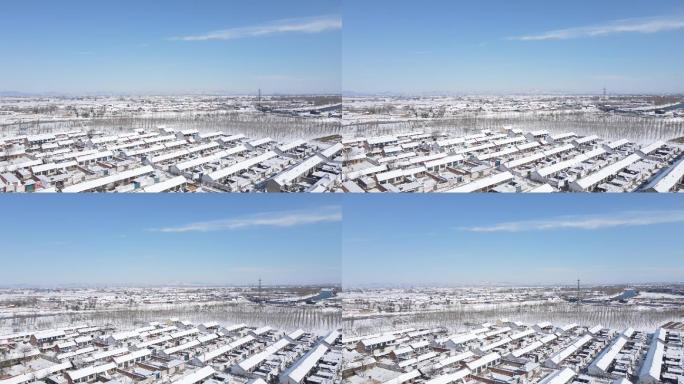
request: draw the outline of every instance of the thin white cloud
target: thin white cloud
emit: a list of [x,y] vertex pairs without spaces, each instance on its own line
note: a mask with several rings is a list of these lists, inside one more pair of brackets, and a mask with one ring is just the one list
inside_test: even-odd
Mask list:
[[338,222],[342,220],[342,212],[340,207],[333,206],[314,209],[303,211],[293,211],[269,212],[217,220],[190,223],[185,225],[157,228],[151,231],[168,233],[204,232],[234,230],[261,227],[291,227],[331,222]]
[[637,211],[606,215],[564,216],[539,220],[516,221],[496,223],[488,226],[460,227],[459,229],[464,231],[485,233],[490,232],[513,232],[559,230],[565,229],[592,230],[618,227],[641,226],[664,224],[680,223],[684,222],[684,211]]
[[340,16],[334,15],[327,15],[308,18],[290,19],[279,20],[264,24],[213,31],[205,34],[176,37],[172,40],[189,41],[228,40],[256,37],[260,37],[288,33],[303,33],[310,34],[333,30],[338,30],[342,28],[342,20]]
[[665,16],[663,17],[639,18],[616,20],[604,24],[563,29],[553,30],[538,34],[508,37],[509,40],[531,41],[554,40],[560,40],[591,37],[595,37],[625,33],[638,33],[647,34],[680,29],[684,28],[684,16]]

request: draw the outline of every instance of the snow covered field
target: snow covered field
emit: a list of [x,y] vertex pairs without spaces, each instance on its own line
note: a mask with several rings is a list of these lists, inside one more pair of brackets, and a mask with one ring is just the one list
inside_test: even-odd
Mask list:
[[[181,318],[196,322],[219,321],[225,323],[238,323],[247,322],[257,325],[269,325],[288,330],[301,328],[314,332],[328,327],[337,328],[341,320],[341,308],[331,300],[323,300],[314,304],[296,303],[286,305],[260,304],[253,302],[256,293],[248,289],[228,288],[173,289],[169,288],[141,289],[122,288],[102,290],[93,289],[44,291],[28,291],[22,290],[0,291],[0,333],[11,333],[21,331],[71,326],[75,324],[86,323],[102,326],[133,327],[143,323],[171,318]],[[292,292],[287,289],[277,290],[269,289],[264,297],[274,299],[291,297]]]
[[[602,100],[594,96],[510,96],[408,97],[345,97],[343,122],[345,135],[376,136],[421,130],[429,132],[440,132],[452,135],[467,135],[483,129],[500,130],[507,126],[527,132],[547,129],[552,134],[572,131],[583,136],[596,135],[603,139],[612,140],[623,138],[639,143],[668,140],[684,137],[684,113],[682,109],[674,109],[662,115],[651,113],[655,107],[649,97],[608,100]],[[638,105],[651,112],[614,112],[623,105]],[[665,107],[674,103],[666,103]]]
[[398,289],[354,290],[342,294],[344,311],[343,316],[343,329],[350,335],[370,334],[394,329],[399,326],[421,328],[444,327],[455,332],[475,324],[501,319],[534,323],[547,321],[557,323],[583,323],[600,324],[617,329],[628,327],[641,330],[653,329],[669,321],[684,321],[684,296],[677,294],[656,293],[649,291],[647,287],[641,288],[638,295],[626,300],[619,300],[618,296],[605,293],[622,291],[617,287],[584,288],[581,293],[581,305],[576,302],[577,294],[575,290],[550,287],[493,288],[417,288],[412,290]]
[[243,133],[255,137],[272,137],[276,139],[309,139],[338,134],[340,129],[340,112],[331,107],[330,100],[338,100],[333,96],[265,97],[260,100],[249,96],[181,96],[175,97],[150,96],[146,97],[14,98],[0,98],[0,136],[32,135],[76,129],[89,129],[105,131],[111,134],[140,128],[149,130],[162,124],[175,129],[196,129],[202,132],[219,131],[229,134]]

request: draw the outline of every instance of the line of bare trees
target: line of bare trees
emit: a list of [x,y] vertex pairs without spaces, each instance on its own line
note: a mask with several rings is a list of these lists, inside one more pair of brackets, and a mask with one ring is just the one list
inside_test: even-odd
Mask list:
[[210,305],[197,304],[180,306],[168,307],[161,309],[127,308],[119,310],[109,311],[77,312],[66,312],[55,314],[43,314],[37,313],[0,320],[0,329],[4,332],[16,332],[31,330],[47,329],[71,325],[90,324],[100,326],[110,324],[122,329],[131,328],[152,321],[160,321],[175,317],[197,323],[209,321],[218,321],[227,325],[241,323],[257,326],[268,325],[278,329],[291,330],[300,328],[311,331],[329,330],[339,328],[341,323],[341,311],[325,310],[320,308],[307,306],[291,307],[249,304],[227,305],[214,304]]
[[32,121],[0,126],[0,132],[7,135],[20,134],[39,134],[86,128],[108,132],[127,131],[138,128],[153,129],[162,125],[175,129],[196,129],[202,131],[221,131],[230,134],[242,133],[250,137],[258,138],[271,137],[277,140],[308,139],[340,134],[341,130],[340,120],[297,117],[263,113],[216,112],[199,114],[179,113],[170,113],[163,116],[125,116],[110,118],[83,120],[42,121]]
[[419,130],[447,132],[453,135],[463,135],[484,129],[499,130],[506,126],[517,128],[527,131],[546,129],[552,133],[568,132],[572,131],[580,135],[595,135],[608,140],[620,139],[624,138],[635,142],[642,143],[679,138],[684,136],[684,120],[680,120],[645,116],[575,112],[576,113],[513,113],[481,114],[473,113],[451,118],[422,120],[414,120],[398,122],[381,122],[344,125],[344,134],[363,136],[374,136]]
[[343,331],[351,335],[359,335],[376,333],[400,327],[446,327],[454,331],[465,329],[470,325],[494,321],[505,318],[531,324],[548,321],[555,325],[562,325],[573,323],[590,326],[600,324],[605,327],[616,329],[622,329],[632,327],[639,330],[650,331],[668,321],[684,321],[684,308],[646,308],[642,307],[585,305],[578,306],[571,303],[546,303],[531,306],[527,305],[515,307],[501,305],[485,309],[473,310],[464,307],[437,312],[416,313],[411,315],[382,317],[358,320],[347,319],[343,320]]

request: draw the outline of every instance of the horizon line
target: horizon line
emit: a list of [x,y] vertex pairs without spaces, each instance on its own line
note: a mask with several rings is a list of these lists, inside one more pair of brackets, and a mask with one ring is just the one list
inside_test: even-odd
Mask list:
[[[14,284],[0,285],[0,290],[15,289],[75,289],[98,288],[126,288],[130,289],[139,288],[229,288],[256,288],[258,283],[253,284],[199,284],[187,283],[165,284],[129,284],[123,283],[119,284],[115,283],[72,283],[39,285],[35,284],[25,284]],[[261,288],[304,287],[339,288],[343,286],[339,283],[286,283],[276,284],[262,284]]]

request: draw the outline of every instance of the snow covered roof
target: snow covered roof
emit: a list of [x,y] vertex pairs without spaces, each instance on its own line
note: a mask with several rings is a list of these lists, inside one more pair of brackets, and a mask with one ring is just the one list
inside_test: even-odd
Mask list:
[[62,192],[71,193],[77,193],[91,190],[128,179],[138,177],[147,174],[153,173],[154,169],[150,166],[141,167],[125,171],[112,175],[96,179],[83,182],[66,187],[62,189]]
[[26,140],[30,142],[41,141],[51,140],[55,140],[56,136],[53,134],[36,134],[38,135],[34,135],[28,136],[27,135]]
[[630,141],[626,139],[622,139],[608,143],[602,145],[610,149],[615,149],[630,143]]
[[403,368],[404,367],[410,366],[418,363],[422,361],[433,359],[433,358],[438,356],[437,352],[431,351],[420,355],[415,358],[403,361],[398,364],[398,366]]
[[225,330],[229,332],[235,331],[246,327],[246,324],[242,323],[240,324],[233,325],[231,326],[225,327]]
[[274,177],[274,181],[282,186],[291,184],[296,179],[306,174],[325,161],[325,159],[335,155],[343,149],[342,144],[339,143],[323,151],[319,154],[314,155],[306,159],[293,167],[282,172]]
[[445,192],[460,193],[466,193],[473,192],[477,191],[503,183],[510,181],[514,178],[510,172],[506,171],[506,172],[499,173],[482,178],[476,180],[469,183],[452,189]]
[[502,357],[498,354],[500,353],[493,352],[493,353],[488,354],[479,358],[479,359],[466,363],[466,366],[471,370],[475,370],[490,363],[500,359]]
[[511,331],[511,328],[509,327],[503,327],[501,328],[495,329],[486,333],[485,336],[488,337],[494,336]]
[[580,154],[570,159],[553,164],[535,171],[533,172],[541,178],[545,178],[550,175],[552,175],[565,169],[572,167],[588,160],[606,153],[606,151],[602,148],[598,148],[588,152]]
[[277,147],[280,151],[285,152],[296,148],[306,144],[306,141],[300,139],[286,144],[280,145]]
[[176,332],[172,333],[170,336],[174,339],[183,337],[199,333],[199,329],[197,328],[190,328],[192,329],[183,330]]
[[485,345],[479,348],[480,351],[485,352],[508,344],[513,340],[509,337],[505,337],[501,339],[492,343]]
[[439,140],[437,141],[437,145],[441,147],[447,147],[463,143],[467,140],[463,137],[458,137],[456,138],[447,139],[443,140]]
[[370,338],[371,339],[362,340],[361,342],[366,348],[372,346],[376,345],[390,342],[396,340],[395,336],[391,334],[386,334],[378,337]]
[[111,151],[100,151],[102,152],[98,152],[81,156],[77,157],[76,160],[79,163],[95,160],[108,158],[113,156],[113,152]]
[[577,136],[576,133],[572,132],[565,132],[567,133],[552,134],[548,136],[553,140],[560,140],[572,137]]
[[451,356],[437,362],[433,367],[438,370],[458,362],[469,358],[474,356],[474,353],[470,351],[466,351],[457,355]]
[[189,181],[183,176],[177,176],[143,188],[142,192],[152,193],[163,192],[176,188],[183,185]]
[[29,382],[36,382],[54,373],[71,368],[72,366],[71,362],[67,361],[62,363],[52,365],[48,367],[19,375],[12,377],[8,379],[0,380],[0,384],[19,384]]
[[30,169],[34,174],[36,173],[47,172],[58,169],[63,169],[76,166],[78,163],[75,161],[67,161],[69,162],[56,163],[44,164],[35,166]]
[[588,176],[572,183],[573,186],[577,189],[586,190],[602,181],[608,177],[616,175],[618,172],[641,159],[640,155],[632,154],[615,163],[611,164]]
[[163,343],[164,342],[171,340],[171,337],[167,335],[161,337],[143,342],[136,345],[136,348],[143,348],[154,345]]
[[465,368],[455,372],[443,375],[437,377],[427,381],[425,384],[449,384],[457,382],[463,379],[471,373],[470,369]]
[[164,353],[168,355],[187,349],[200,345],[200,341],[196,339],[183,344],[168,348],[163,350]]
[[114,357],[113,360],[117,365],[123,364],[130,361],[141,358],[146,356],[151,355],[152,351],[148,349],[142,349],[122,356]]
[[549,360],[554,364],[558,365],[559,364],[568,357],[574,353],[580,348],[590,341],[593,337],[586,335],[579,338],[572,344],[568,346],[562,350],[551,356]]
[[51,330],[47,330],[34,333],[33,336],[38,340],[46,339],[50,338],[61,337],[65,336],[65,334],[64,330],[60,329],[55,329]]
[[531,193],[551,193],[555,191],[555,189],[550,185],[546,183],[539,186],[538,186],[526,191],[526,192]]
[[[220,145],[214,141],[209,143],[189,148],[182,149],[171,153],[164,154],[151,158],[150,160],[152,163],[161,162],[192,154],[216,148]],[[170,143],[166,145],[167,147]]]
[[450,155],[452,156],[443,157],[439,159],[424,162],[425,167],[428,168],[459,162],[464,160],[464,157],[461,155]]
[[615,359],[619,353],[626,343],[627,339],[621,336],[616,338],[608,349],[604,350],[602,354],[598,358],[593,361],[591,365],[602,372],[607,373],[608,368]]
[[661,373],[664,351],[664,345],[657,337],[653,337],[648,351],[640,372],[639,377],[640,381],[644,381],[659,382]]
[[575,371],[569,368],[564,368],[554,372],[550,374],[540,381],[540,384],[564,384],[573,379],[576,375]]
[[421,375],[419,371],[418,370],[414,370],[406,373],[404,373],[393,379],[384,382],[383,384],[401,384],[408,381],[412,380],[420,376]]
[[191,169],[204,164],[212,162],[217,161],[223,158],[243,152],[249,150],[243,145],[238,145],[238,146],[222,151],[216,153],[208,156],[196,158],[183,162],[176,164],[173,166],[176,170],[181,172],[186,170]]
[[[516,136],[518,137],[504,138],[506,139],[497,140],[493,142],[496,146],[500,146],[517,143],[527,141],[527,140],[528,139],[523,136]],[[506,135],[501,135],[504,136]]]
[[92,138],[90,139],[90,143],[95,144],[101,144],[116,141],[121,137],[117,136],[113,135],[114,136],[104,136]]
[[360,170],[354,171],[347,173],[347,179],[354,180],[360,177],[369,175],[382,172],[387,170],[388,166],[385,164],[381,165],[368,167]]
[[519,357],[531,352],[544,345],[541,341],[535,341],[521,348],[515,350],[510,353],[515,357]]
[[647,155],[651,153],[664,146],[665,144],[664,142],[660,141],[653,143],[641,148],[639,152],[644,155]]
[[294,367],[287,376],[294,382],[302,382],[304,378],[324,355],[329,349],[324,345],[319,345],[311,351],[297,362]]
[[254,147],[257,147],[274,141],[272,138],[268,137],[264,138],[251,141],[248,144]]
[[369,145],[375,145],[387,143],[397,141],[397,139],[395,136],[387,135],[385,136],[367,138],[366,141]]
[[104,359],[108,357],[119,355],[129,352],[128,348],[124,347],[114,349],[110,350],[101,352],[94,354],[87,359],[85,360],[90,361],[94,361]]
[[461,154],[468,154],[479,151],[495,147],[498,146],[494,143],[487,143],[479,145],[473,146],[472,146],[458,150],[454,153]]
[[407,164],[411,165],[428,162],[431,161],[447,157],[448,153],[434,153],[436,154],[427,155],[416,157],[411,159],[406,162]]
[[232,165],[225,168],[220,169],[209,174],[203,177],[209,180],[214,181],[219,180],[250,168],[253,166],[277,156],[277,153],[270,151],[265,153],[248,159],[238,163]]
[[220,132],[216,131],[214,132],[207,132],[201,133],[197,136],[201,139],[207,139],[222,136],[224,132]]
[[218,348],[200,355],[197,358],[200,362],[205,363],[213,359],[241,346],[251,342],[256,339],[253,336],[249,335],[244,337]]
[[68,371],[66,373],[72,381],[75,381],[85,377],[102,373],[116,368],[116,363],[107,363],[102,365],[86,367],[81,369],[76,370]]
[[258,365],[266,359],[275,353],[287,346],[290,342],[286,339],[281,339],[274,343],[270,345],[262,351],[251,356],[237,364],[239,368],[245,372],[249,371]]
[[339,338],[340,334],[340,332],[336,330],[333,330],[324,338],[323,343],[325,343],[330,346],[331,345],[334,343],[337,338]]
[[253,334],[258,336],[269,332],[273,329],[272,328],[268,326],[264,326],[251,331]]
[[684,158],[682,158],[674,165],[668,170],[667,174],[658,180],[652,188],[653,191],[663,193],[669,192],[684,176]]
[[416,167],[405,169],[399,169],[386,172],[380,173],[376,175],[376,180],[380,183],[386,182],[386,181],[401,177],[406,177],[414,175],[426,171],[426,169],[423,165],[418,167]]
[[591,136],[587,136],[575,139],[573,142],[574,143],[578,145],[580,145],[592,142],[600,139],[599,138],[599,137],[595,135],[589,135]]
[[468,333],[458,334],[449,337],[447,341],[449,341],[455,344],[461,344],[478,338],[478,337],[475,333],[471,332]]
[[64,349],[76,346],[76,342],[73,340],[67,340],[69,341],[64,341],[56,344],[57,348],[62,349]]
[[549,134],[549,131],[547,130],[538,130],[534,131],[528,132],[529,135],[536,137],[545,136]]
[[75,351],[59,354],[55,357],[59,360],[70,358],[74,356],[78,356],[79,355],[88,353],[93,352],[97,349],[96,348],[91,346],[92,347],[86,347],[79,349]]
[[201,368],[194,372],[184,376],[180,379],[172,383],[174,384],[193,384],[204,380],[210,377],[217,372],[210,366],[206,366]]
[[304,331],[301,329],[297,329],[297,330],[287,335],[291,340],[295,340],[299,339],[303,334],[304,336]]

